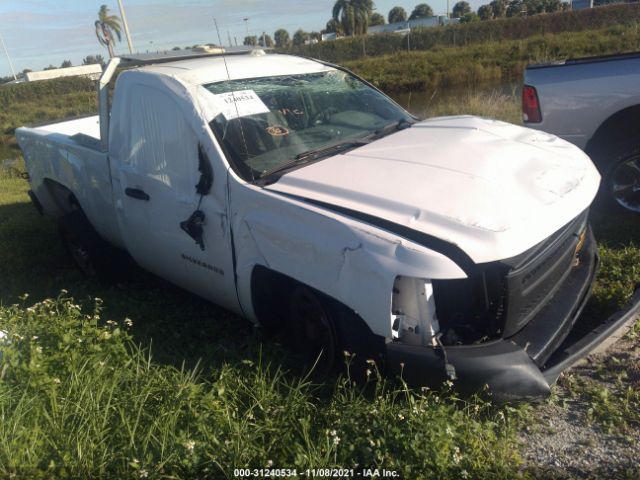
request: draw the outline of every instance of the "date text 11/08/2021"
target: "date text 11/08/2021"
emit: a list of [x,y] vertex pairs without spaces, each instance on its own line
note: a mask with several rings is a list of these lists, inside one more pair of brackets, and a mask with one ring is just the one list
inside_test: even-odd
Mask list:
[[234,469],[234,478],[272,478],[276,477],[283,478],[296,478],[300,477],[313,478],[399,478],[399,472],[392,470],[373,468],[332,468],[306,469],[300,470],[293,468],[264,468],[254,469],[246,468],[244,469]]

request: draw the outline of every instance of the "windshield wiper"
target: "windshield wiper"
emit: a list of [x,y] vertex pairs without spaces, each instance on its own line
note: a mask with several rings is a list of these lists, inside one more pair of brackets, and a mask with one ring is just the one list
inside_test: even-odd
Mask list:
[[264,172],[260,176],[260,178],[264,178],[316,160],[334,154],[364,145],[368,144],[369,140],[360,139],[352,140],[343,141],[316,149],[314,149],[300,153],[294,159]]
[[349,149],[365,145],[369,143],[369,139],[357,139],[351,140],[341,141],[337,143],[311,150],[298,154],[295,158],[295,160],[301,160],[309,158],[316,159],[331,154],[342,152]]
[[399,121],[395,121],[384,126],[378,129],[370,135],[364,138],[369,141],[381,138],[394,132],[408,128],[410,128],[414,123],[404,119],[400,119]]

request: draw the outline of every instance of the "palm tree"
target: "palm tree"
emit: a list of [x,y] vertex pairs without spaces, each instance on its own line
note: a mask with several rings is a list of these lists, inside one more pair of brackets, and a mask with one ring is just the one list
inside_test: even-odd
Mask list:
[[407,18],[407,14],[405,10],[401,6],[396,6],[391,9],[388,14],[388,21],[391,25],[391,23],[406,22]]
[[453,6],[452,13],[453,18],[462,18],[465,14],[471,13],[471,9],[470,4],[466,1],[463,0],[459,1]]
[[373,8],[373,0],[336,0],[332,11],[332,15],[335,20],[341,22],[344,33],[350,35],[365,34],[369,25],[369,21]]
[[119,42],[121,39],[121,26],[119,17],[115,15],[109,15],[109,8],[105,5],[101,5],[98,15],[98,20],[94,23],[95,27],[96,35],[100,44],[107,47],[110,57],[114,57],[113,45],[115,44],[114,33]]
[[477,13],[481,20],[489,20],[493,19],[494,15],[493,10],[490,6],[485,4],[479,7]]
[[504,17],[506,16],[507,4],[506,0],[494,0],[488,5],[492,8],[493,12],[494,18],[499,18]]
[[300,46],[304,44],[308,39],[309,41],[309,34],[303,30],[299,29],[294,33],[293,37],[293,41],[292,42],[294,46]]
[[343,27],[341,22],[333,18],[332,18],[327,21],[324,31],[326,33],[334,33],[337,35],[335,36],[340,36],[344,35]]
[[369,22],[371,26],[382,25],[386,24],[386,20],[384,16],[379,13],[376,12],[371,15],[370,20]]
[[284,48],[288,47],[290,43],[290,39],[289,34],[285,29],[280,28],[274,32],[274,37],[276,48]]
[[243,41],[243,45],[248,46],[255,46],[259,43],[258,42],[257,36],[253,35],[251,36],[246,36]]
[[427,4],[424,3],[416,5],[409,18],[409,20],[413,20],[417,19],[433,17],[434,16],[432,8]]

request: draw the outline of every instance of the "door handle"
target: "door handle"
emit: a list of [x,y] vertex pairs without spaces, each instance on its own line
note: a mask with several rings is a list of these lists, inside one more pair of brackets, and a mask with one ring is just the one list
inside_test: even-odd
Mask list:
[[127,188],[126,187],[125,192],[126,195],[136,199],[142,200],[149,201],[150,199],[149,195],[144,192],[143,190],[135,188]]

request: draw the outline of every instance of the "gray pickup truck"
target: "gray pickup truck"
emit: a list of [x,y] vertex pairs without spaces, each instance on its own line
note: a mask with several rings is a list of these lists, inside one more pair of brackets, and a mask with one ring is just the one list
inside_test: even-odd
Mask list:
[[601,186],[603,199],[615,206],[640,213],[640,53],[636,53],[569,60],[542,65],[531,65],[526,68],[522,95],[524,124],[529,127],[552,133],[576,145],[587,152],[598,168],[603,178]]

